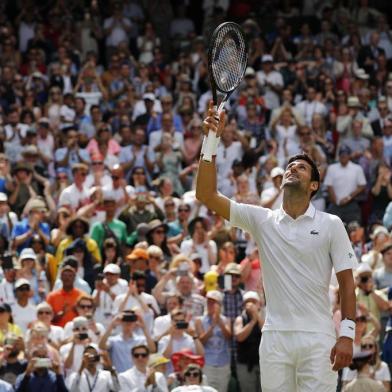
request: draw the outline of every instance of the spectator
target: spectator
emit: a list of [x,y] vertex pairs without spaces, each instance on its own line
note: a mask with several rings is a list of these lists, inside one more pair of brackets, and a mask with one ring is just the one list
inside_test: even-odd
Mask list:
[[35,320],[36,311],[36,307],[28,302],[31,295],[31,286],[29,281],[25,278],[21,278],[16,281],[14,289],[15,291],[16,303],[12,307],[12,313],[14,321],[21,329],[25,333],[28,328],[30,323]]
[[171,391],[178,392],[182,392],[191,391],[196,385],[199,390],[205,392],[214,392],[218,391],[215,388],[208,386],[202,384],[203,380],[203,373],[201,367],[196,364],[190,364],[185,368],[183,373],[184,381],[183,386],[178,386]]

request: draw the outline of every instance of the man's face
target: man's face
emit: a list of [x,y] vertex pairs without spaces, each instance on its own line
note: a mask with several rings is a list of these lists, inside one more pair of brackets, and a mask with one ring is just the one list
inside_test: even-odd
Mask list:
[[117,283],[118,279],[119,279],[119,275],[118,274],[108,273],[109,272],[105,273],[105,277],[108,284],[111,286]]
[[309,88],[307,92],[307,98],[309,101],[313,101],[316,97],[316,90],[313,88]]
[[79,170],[79,169],[74,171],[74,178],[75,182],[84,182],[85,179],[87,175],[87,172],[84,170]]
[[348,163],[350,159],[350,155],[346,153],[344,153],[339,155],[339,162],[344,166]]
[[282,183],[283,187],[292,187],[308,191],[311,186],[312,190],[317,190],[317,184],[315,181],[311,181],[311,174],[312,170],[310,164],[303,160],[297,160],[292,162],[288,165],[284,174]]
[[74,283],[75,277],[75,272],[74,272],[70,270],[66,270],[61,272],[61,279],[63,283],[63,286],[71,287]]
[[181,276],[178,282],[178,289],[181,294],[186,296],[190,294],[192,290],[192,282],[190,277],[186,276]]
[[92,314],[93,312],[93,305],[91,301],[83,299],[84,300],[81,300],[77,307],[78,314],[81,316],[85,316],[88,314]]

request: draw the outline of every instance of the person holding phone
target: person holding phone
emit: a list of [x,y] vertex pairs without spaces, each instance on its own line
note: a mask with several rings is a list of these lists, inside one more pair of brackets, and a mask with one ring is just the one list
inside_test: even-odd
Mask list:
[[[132,310],[126,310],[116,316],[109,325],[105,333],[102,337],[99,343],[99,348],[102,350],[108,350],[115,369],[120,373],[130,369],[133,365],[133,360],[130,354],[132,347],[141,344],[146,344],[151,352],[155,352],[156,349],[155,344],[151,337],[149,332],[144,323],[143,317],[139,314]],[[121,332],[113,335],[113,331],[117,326],[121,326]],[[136,332],[140,328],[142,333]]]
[[[84,348],[82,362],[79,371],[71,374],[67,380],[67,384],[69,392],[103,392],[110,391],[115,392],[120,391],[120,387],[116,371],[112,366],[108,353],[104,352],[101,353],[97,345],[93,344],[89,344]],[[103,369],[98,368],[103,364]]]
[[[158,343],[158,350],[165,358],[170,358],[173,353],[186,349],[190,350],[197,355],[204,355],[204,349],[199,337],[194,330],[190,328],[185,311],[179,308],[176,308],[171,313],[171,328],[169,329],[169,333],[161,338]],[[172,362],[169,365],[169,373],[173,371]]]
[[205,360],[204,373],[207,377],[208,382],[211,387],[215,388],[219,391],[227,391],[231,371],[230,366],[231,359],[230,352],[230,342],[232,334],[230,320],[221,314],[223,297],[222,293],[216,290],[211,290],[206,294],[207,302],[207,313],[203,316],[195,320],[195,328],[200,340],[204,347],[205,355]]

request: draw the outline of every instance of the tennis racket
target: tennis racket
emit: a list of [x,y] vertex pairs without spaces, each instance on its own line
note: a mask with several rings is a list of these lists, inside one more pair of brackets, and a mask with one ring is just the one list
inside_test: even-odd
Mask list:
[[[233,22],[226,22],[219,25],[214,31],[211,37],[208,55],[208,69],[214,105],[219,116],[230,96],[240,83],[243,78],[247,65],[248,50],[243,31],[239,25]],[[207,138],[204,140],[203,153],[203,160],[211,162],[212,158],[212,154],[220,140],[213,131],[209,131]],[[221,100],[218,107],[218,100],[221,96]]]

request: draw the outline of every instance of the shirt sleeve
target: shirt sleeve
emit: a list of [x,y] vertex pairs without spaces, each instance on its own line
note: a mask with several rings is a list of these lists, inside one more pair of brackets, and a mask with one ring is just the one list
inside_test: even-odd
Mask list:
[[330,230],[330,256],[336,273],[348,269],[356,269],[357,265],[357,260],[353,249],[343,223],[340,218],[334,215],[330,215],[332,218],[332,224]]
[[367,184],[367,182],[364,173],[363,169],[358,164],[358,174],[357,178],[358,184],[359,186],[363,186]]
[[256,228],[259,227],[260,223],[266,221],[272,212],[272,210],[257,206],[246,204],[238,203],[230,199],[230,223],[234,226],[242,229],[252,234]]

